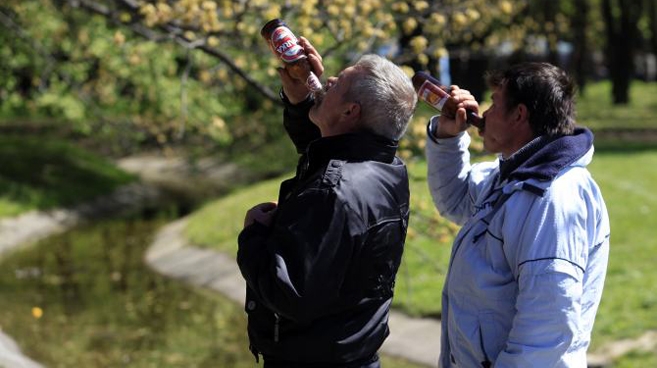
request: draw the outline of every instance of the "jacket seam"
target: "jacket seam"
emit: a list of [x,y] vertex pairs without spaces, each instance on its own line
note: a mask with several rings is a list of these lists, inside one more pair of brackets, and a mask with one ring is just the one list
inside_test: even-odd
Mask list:
[[579,268],[582,272],[586,273],[585,269],[583,267],[576,263],[567,259],[559,257],[544,257],[542,258],[538,258],[534,259],[526,260],[518,264],[518,268],[527,263],[539,261],[550,260],[561,260],[569,263]]

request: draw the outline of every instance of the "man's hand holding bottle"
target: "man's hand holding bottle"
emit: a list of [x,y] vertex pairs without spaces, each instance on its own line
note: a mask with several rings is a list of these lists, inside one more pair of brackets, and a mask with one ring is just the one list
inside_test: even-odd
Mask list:
[[[283,90],[289,101],[293,104],[297,104],[305,100],[311,92],[308,87],[305,81],[297,79],[292,77],[287,69],[283,67],[278,68],[278,72],[282,82]],[[322,57],[307,39],[303,37],[299,37],[299,45],[302,46],[307,56],[307,59],[314,73],[319,77],[323,74],[324,68],[322,62]]]

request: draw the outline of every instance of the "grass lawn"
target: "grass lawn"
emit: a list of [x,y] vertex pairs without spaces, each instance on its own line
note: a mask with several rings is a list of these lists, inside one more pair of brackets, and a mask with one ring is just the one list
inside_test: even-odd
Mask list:
[[654,222],[657,217],[657,193],[652,189],[657,178],[657,149],[621,152],[613,151],[602,151],[597,153],[591,166],[591,170],[602,190],[611,218],[611,247],[609,265],[604,294],[594,331],[595,343],[606,341],[611,338],[616,339],[636,336],[649,329],[657,329],[657,320],[654,315],[657,304],[657,269],[654,265],[657,261],[657,229]]
[[657,83],[648,83],[640,81],[633,81],[630,90],[630,104],[622,106],[613,106],[611,102],[611,90],[612,86],[609,80],[588,85],[585,90],[585,95],[578,98],[577,105],[577,114],[579,123],[597,130],[604,129],[628,129],[657,128],[657,89]]
[[31,210],[41,210],[72,205],[109,192],[116,187],[134,180],[134,177],[117,168],[110,162],[61,139],[42,136],[6,135],[0,137],[0,217],[13,216]]

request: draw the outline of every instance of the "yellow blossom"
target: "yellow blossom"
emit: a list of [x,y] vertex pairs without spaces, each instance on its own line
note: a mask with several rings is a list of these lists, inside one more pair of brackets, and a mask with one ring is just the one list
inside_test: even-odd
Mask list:
[[327,7],[327,12],[330,16],[334,17],[338,16],[340,12],[340,8],[337,6],[333,4],[332,4]]
[[32,310],[32,314],[35,319],[39,319],[43,316],[43,312],[42,308],[38,307],[33,307]]
[[130,13],[126,12],[122,12],[120,16],[120,21],[124,23],[127,23],[131,21],[132,19],[132,17]]
[[222,130],[226,128],[226,125],[225,120],[218,116],[213,116],[212,121],[213,126],[218,129],[220,129]]
[[472,21],[477,21],[480,17],[481,16],[479,12],[477,10],[469,8],[469,9],[466,10],[466,16]]
[[408,13],[409,9],[409,7],[407,3],[405,2],[397,2],[392,5],[392,9],[402,14],[404,14]]
[[504,14],[508,14],[507,15],[512,13],[513,6],[510,1],[502,1],[500,4],[500,8]]
[[280,6],[276,4],[271,4],[273,5],[268,6],[263,15],[265,19],[272,19],[280,17],[281,11]]
[[189,40],[194,40],[196,36],[194,32],[190,31],[186,31],[185,33],[184,31],[184,37]]
[[429,3],[426,1],[418,1],[416,2],[415,2],[414,6],[417,11],[421,11],[425,10],[429,8]]
[[417,57],[418,62],[423,65],[425,66],[428,64],[429,60],[428,56],[425,54],[419,54]]
[[413,76],[414,75],[414,71],[411,67],[406,65],[402,65],[401,68],[403,71],[409,78]]
[[118,46],[122,46],[124,44],[125,40],[125,35],[120,31],[116,31],[113,38],[114,43]]
[[414,18],[407,18],[405,22],[403,24],[403,30],[405,34],[409,34],[413,32],[416,29],[417,25],[418,24],[416,19]]
[[455,25],[460,26],[464,26],[467,22],[467,17],[462,13],[457,13],[453,15],[453,21]]
[[202,2],[201,8],[205,10],[212,11],[216,10],[216,3],[213,1],[207,0]]
[[413,52],[417,54],[421,53],[427,48],[428,44],[428,40],[423,36],[415,36],[417,37],[413,37],[410,41],[410,45]]
[[211,47],[217,47],[219,44],[219,38],[218,38],[215,36],[209,36],[207,40],[207,44]]

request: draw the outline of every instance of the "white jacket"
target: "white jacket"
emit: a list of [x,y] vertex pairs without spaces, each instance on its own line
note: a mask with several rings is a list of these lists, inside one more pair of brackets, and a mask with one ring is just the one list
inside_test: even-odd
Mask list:
[[501,165],[499,160],[471,165],[468,150],[470,138],[466,131],[456,138],[427,141],[428,182],[436,206],[440,214],[463,226],[454,242],[442,298],[442,331],[440,367],[586,367],[586,354],[595,317],[602,293],[608,259],[610,226],[607,212],[600,190],[585,167],[593,157],[592,133],[585,129],[578,129],[574,135],[552,140],[541,137],[534,140]]

